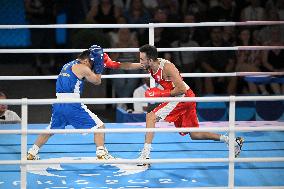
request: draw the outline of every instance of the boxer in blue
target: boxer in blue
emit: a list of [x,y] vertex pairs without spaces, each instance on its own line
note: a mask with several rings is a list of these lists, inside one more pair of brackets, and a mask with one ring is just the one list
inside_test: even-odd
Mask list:
[[[70,62],[64,65],[57,79],[56,86],[56,95],[58,99],[75,98],[80,98],[80,94],[82,93],[84,85],[84,81],[86,80],[95,85],[101,85],[101,75],[104,69],[103,49],[96,45],[92,45],[89,49],[84,51],[79,55],[77,59]],[[50,123],[48,127],[50,129],[64,129],[68,125],[72,125],[74,128],[79,129],[104,128],[104,123],[82,103],[62,103],[60,104],[53,104],[52,109],[52,115]],[[45,144],[52,135],[53,134],[40,134],[34,144],[28,151],[27,160],[35,160],[39,159],[38,153],[40,148]],[[108,152],[104,145],[104,133],[94,133],[94,141],[97,147],[96,154],[98,159],[109,159],[113,158]]]

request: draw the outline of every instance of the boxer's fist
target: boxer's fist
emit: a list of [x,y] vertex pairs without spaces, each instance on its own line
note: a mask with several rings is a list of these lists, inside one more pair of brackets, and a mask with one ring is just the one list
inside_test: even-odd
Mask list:
[[150,88],[148,89],[147,89],[145,93],[145,97],[169,97],[171,96],[170,91],[169,89],[163,90],[162,90],[158,88]]
[[95,63],[93,67],[94,73],[98,74],[102,74],[104,70],[104,65],[103,64],[98,62],[99,63]]
[[104,53],[104,67],[107,68],[116,69],[120,68],[121,63],[120,62],[112,61],[108,55],[109,54]]
[[102,74],[104,70],[103,52],[103,49],[101,47],[96,45],[92,45],[89,49],[90,53],[89,57],[93,64],[92,66],[92,70],[97,74]]

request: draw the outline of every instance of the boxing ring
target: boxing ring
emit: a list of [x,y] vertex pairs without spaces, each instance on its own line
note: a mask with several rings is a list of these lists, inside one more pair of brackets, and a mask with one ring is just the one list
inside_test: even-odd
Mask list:
[[[237,96],[215,97],[175,98],[106,98],[92,99],[88,98],[76,99],[14,99],[0,100],[0,104],[21,105],[22,123],[18,125],[1,125],[0,130],[1,137],[0,142],[0,188],[85,188],[219,188],[284,188],[284,121],[235,121],[236,107],[236,102],[245,101],[284,101],[284,95],[280,96]],[[201,122],[200,128],[174,128],[172,124],[160,123],[154,129],[145,129],[145,123],[106,123],[106,129],[94,130],[71,129],[46,131],[47,124],[28,124],[28,107],[33,106],[60,103],[82,102],[86,104],[105,104],[143,102],[163,102],[165,101],[228,102],[229,106],[229,120],[225,122]],[[283,24],[284,22],[273,22],[223,23],[166,24],[118,25],[58,25],[36,26],[0,26],[1,29],[29,28],[34,27],[38,28],[63,27],[71,28],[78,27],[103,28],[138,27],[149,27],[149,38],[150,44],[154,44],[154,27],[163,27],[225,26],[271,24]],[[228,149],[223,143],[207,141],[192,141],[187,137],[180,137],[177,132],[213,132],[228,133],[230,138]],[[56,133],[41,150],[41,161],[26,161],[27,147],[32,145],[35,140],[35,135],[40,133]],[[106,132],[106,145],[111,153],[117,159],[104,161],[95,159],[95,147],[92,134],[84,135],[92,132]],[[160,48],[159,51],[252,50],[283,49],[283,46],[260,46],[258,47],[228,47],[212,48],[206,47]],[[144,142],[144,135],[145,131],[156,132],[156,136],[153,143],[152,160],[136,160]],[[81,49],[0,49],[0,53],[70,53],[81,52]],[[234,158],[234,138],[236,134],[246,138],[240,158]],[[56,76],[0,76],[0,80],[56,79]],[[258,75],[262,73],[232,73],[198,74],[190,74],[191,77],[217,77],[221,76]],[[148,77],[148,74],[134,75],[113,75],[103,76],[103,78],[127,78]],[[106,52],[138,52],[137,48],[125,49],[106,49]],[[151,163],[150,167],[137,167],[136,163]],[[270,74],[283,75],[282,72]]]

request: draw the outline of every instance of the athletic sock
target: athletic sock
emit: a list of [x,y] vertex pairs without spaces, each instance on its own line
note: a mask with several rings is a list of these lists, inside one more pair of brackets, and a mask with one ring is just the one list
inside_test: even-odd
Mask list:
[[147,150],[149,150],[150,152],[151,148],[151,144],[145,143],[144,145],[144,149]]
[[98,151],[101,150],[105,150],[105,147],[103,146],[99,146],[95,149]]
[[34,144],[32,147],[32,148],[29,149],[28,153],[32,154],[33,156],[37,155],[39,151],[39,147],[38,146]]
[[224,142],[228,144],[229,142],[229,137],[226,135],[220,135],[220,141]]

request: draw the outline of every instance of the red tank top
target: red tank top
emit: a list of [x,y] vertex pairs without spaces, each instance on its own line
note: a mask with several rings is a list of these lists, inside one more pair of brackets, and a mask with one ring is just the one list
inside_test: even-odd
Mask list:
[[170,63],[170,62],[164,59],[158,58],[158,59],[160,63],[158,70],[154,73],[153,74],[153,70],[150,70],[150,72],[151,76],[155,79],[156,83],[160,84],[164,89],[168,89],[172,90],[174,87],[174,85],[172,81],[171,80],[167,80],[163,79],[163,68],[165,63]]

